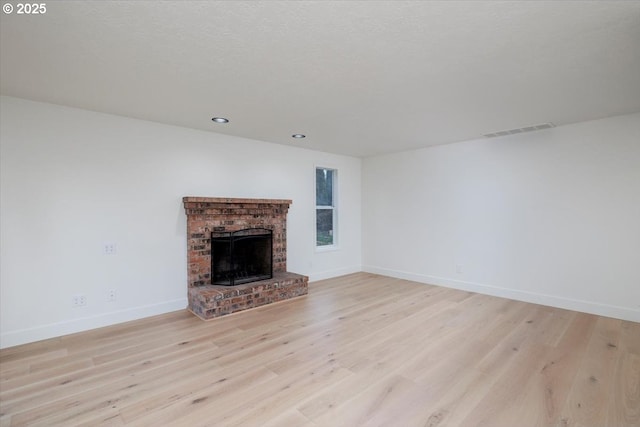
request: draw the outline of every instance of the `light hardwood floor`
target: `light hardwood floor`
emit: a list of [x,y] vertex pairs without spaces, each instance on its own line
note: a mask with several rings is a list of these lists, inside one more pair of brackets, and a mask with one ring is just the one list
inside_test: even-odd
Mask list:
[[0,351],[0,426],[18,425],[265,426],[570,426],[640,426],[640,324],[361,273],[311,284],[308,296],[204,322],[185,311],[177,312]]

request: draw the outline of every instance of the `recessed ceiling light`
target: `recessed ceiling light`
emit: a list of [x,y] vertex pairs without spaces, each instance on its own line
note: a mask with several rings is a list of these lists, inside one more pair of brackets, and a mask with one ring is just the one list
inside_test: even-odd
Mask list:
[[299,139],[304,138],[307,136],[303,134],[293,134],[292,137],[295,138]]
[[221,117],[215,117],[211,120],[217,123],[228,123],[229,121],[228,119]]

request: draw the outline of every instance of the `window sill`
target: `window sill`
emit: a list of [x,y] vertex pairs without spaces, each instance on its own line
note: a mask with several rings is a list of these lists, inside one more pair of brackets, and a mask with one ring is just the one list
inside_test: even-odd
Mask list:
[[315,252],[317,253],[326,252],[337,251],[340,249],[339,246],[335,245],[327,245],[323,246],[316,246],[315,248]]

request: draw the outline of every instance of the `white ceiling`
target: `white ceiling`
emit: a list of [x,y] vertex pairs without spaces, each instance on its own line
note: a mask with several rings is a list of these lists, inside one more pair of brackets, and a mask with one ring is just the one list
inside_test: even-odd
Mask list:
[[[360,1],[191,1],[48,1],[46,15],[33,16],[1,14],[1,94],[302,147],[356,156],[371,155],[478,138],[485,133],[546,122],[558,125],[640,111],[640,1],[460,2]],[[213,115],[231,119],[225,126],[211,122]],[[290,137],[294,132],[308,135],[301,141]]]

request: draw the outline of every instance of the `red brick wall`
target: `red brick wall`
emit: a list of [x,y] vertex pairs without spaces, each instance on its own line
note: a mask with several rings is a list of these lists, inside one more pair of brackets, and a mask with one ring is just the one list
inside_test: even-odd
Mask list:
[[291,200],[260,199],[211,198],[203,197],[184,197],[183,201],[187,217],[188,287],[211,285],[211,244],[210,240],[212,231],[222,231],[231,232],[243,229],[256,227],[269,229],[273,231],[273,273],[286,272],[286,217]]

